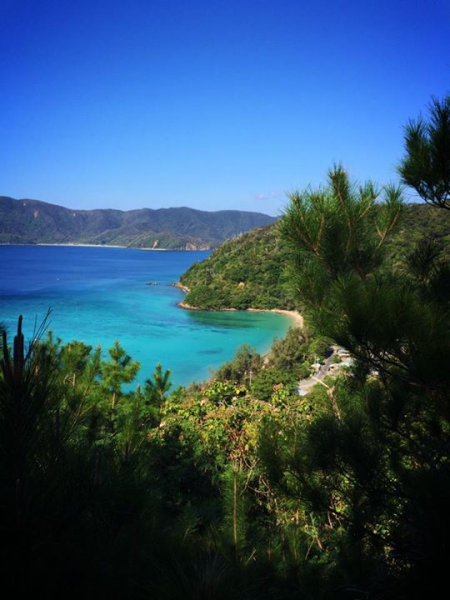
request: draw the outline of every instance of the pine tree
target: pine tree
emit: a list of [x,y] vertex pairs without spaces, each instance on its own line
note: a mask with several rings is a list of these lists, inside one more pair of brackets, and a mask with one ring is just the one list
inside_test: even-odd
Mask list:
[[325,189],[294,194],[279,227],[291,246],[297,290],[310,323],[318,333],[347,348],[357,360],[354,375],[328,389],[329,407],[307,424],[298,420],[285,434],[288,442],[282,446],[268,435],[264,439],[264,459],[274,482],[287,498],[296,498],[303,510],[313,515],[329,565],[334,564],[343,587],[358,589],[362,593],[389,598],[410,597],[419,590],[424,594],[446,578],[445,563],[450,557],[446,541],[450,535],[450,520],[443,505],[450,500],[450,377],[447,366],[450,349],[448,262],[432,244],[419,246],[403,265],[393,268],[384,255],[385,242],[401,216],[400,189],[387,188],[385,203],[379,203],[373,185],[354,186],[340,166],[329,173],[329,185]]
[[450,95],[441,100],[433,97],[428,109],[428,120],[420,116],[416,121],[411,120],[405,127],[405,144],[406,154],[399,166],[398,170],[404,183],[413,188],[426,203],[445,209],[450,209]]

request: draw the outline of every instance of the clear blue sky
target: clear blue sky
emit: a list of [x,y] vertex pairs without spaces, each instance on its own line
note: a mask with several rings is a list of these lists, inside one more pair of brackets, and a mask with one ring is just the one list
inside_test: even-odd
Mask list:
[[335,162],[342,162],[352,177],[361,182],[370,179],[381,184],[397,180],[395,168],[403,153],[403,125],[425,111],[431,96],[443,97],[450,92],[450,0],[92,0],[0,0],[0,195],[38,199],[76,209],[109,208],[127,209],[187,206],[204,210],[239,209],[279,215],[287,203],[286,192],[324,183],[326,172]]

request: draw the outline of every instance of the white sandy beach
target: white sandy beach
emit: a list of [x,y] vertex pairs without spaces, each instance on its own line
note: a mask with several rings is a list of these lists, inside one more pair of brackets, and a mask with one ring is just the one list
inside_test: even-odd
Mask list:
[[[302,315],[296,311],[287,310],[281,309],[264,309],[250,308],[245,311],[241,312],[270,312],[284,315],[288,317],[292,320],[294,326],[299,328],[303,328],[304,322]],[[179,307],[189,310],[204,310],[193,306],[192,306],[182,301],[178,303]],[[238,309],[230,308],[226,308],[222,309],[218,309],[217,312],[238,312]],[[186,292],[190,290],[184,286],[180,284],[173,284]]]

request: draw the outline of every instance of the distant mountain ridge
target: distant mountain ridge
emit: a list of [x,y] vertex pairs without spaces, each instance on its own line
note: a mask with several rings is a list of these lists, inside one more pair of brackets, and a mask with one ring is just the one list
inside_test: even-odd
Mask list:
[[213,249],[225,241],[253,229],[274,222],[277,218],[261,213],[247,211],[227,210],[209,212],[185,207],[152,209],[148,208],[125,211],[112,209],[75,210],[37,200],[27,199],[15,199],[0,195],[0,244],[81,244],[116,245],[128,247],[166,249]]

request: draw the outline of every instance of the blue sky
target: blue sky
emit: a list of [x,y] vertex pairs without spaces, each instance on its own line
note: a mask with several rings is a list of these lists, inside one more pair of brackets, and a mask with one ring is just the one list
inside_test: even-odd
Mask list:
[[287,192],[322,184],[331,165],[342,161],[351,177],[361,182],[370,179],[380,184],[397,181],[396,166],[403,153],[403,125],[425,111],[431,96],[443,97],[450,92],[450,2],[446,0],[273,0],[0,0],[0,195],[38,199],[76,209],[109,208],[127,209],[184,206],[206,210],[239,209],[279,215],[287,204]]

